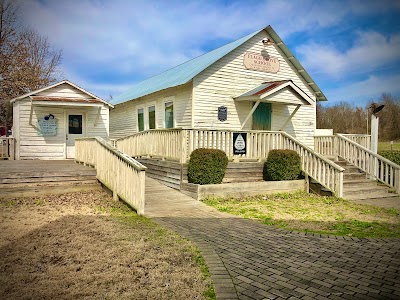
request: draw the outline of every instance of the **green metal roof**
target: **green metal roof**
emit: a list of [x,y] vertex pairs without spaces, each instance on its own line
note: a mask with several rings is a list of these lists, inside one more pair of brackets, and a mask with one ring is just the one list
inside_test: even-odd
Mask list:
[[259,30],[228,44],[186,62],[157,75],[147,79],[137,84],[127,91],[115,97],[111,102],[113,104],[119,104],[145,96],[155,92],[184,84],[188,82],[201,72],[214,63],[238,47],[263,30],[267,32],[274,42],[287,57],[289,61],[298,71],[316,95],[318,101],[322,101],[327,100],[325,96],[321,91],[317,85],[294,56],[276,33],[271,26],[266,27],[266,28]]
[[114,104],[118,104],[141,97],[162,90],[184,84],[192,80],[195,76],[214,63],[238,47],[261,31],[261,29],[248,35],[228,44],[193,59],[179,65],[162,73],[145,80],[134,86],[129,90],[115,97],[111,102]]

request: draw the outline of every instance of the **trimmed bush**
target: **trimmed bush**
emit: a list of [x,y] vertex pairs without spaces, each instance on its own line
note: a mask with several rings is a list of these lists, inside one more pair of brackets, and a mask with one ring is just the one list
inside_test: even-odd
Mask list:
[[378,154],[384,157],[398,165],[400,165],[400,151],[396,150],[392,151],[379,151]]
[[301,160],[299,155],[295,151],[291,150],[271,150],[266,161],[264,165],[264,180],[278,181],[285,180],[293,180],[298,179],[301,171]]
[[195,150],[191,153],[190,158],[188,164],[188,181],[192,183],[204,185],[205,184],[217,184],[221,183],[224,177],[226,168],[228,163],[228,159],[225,153],[221,150],[213,149],[200,148]]

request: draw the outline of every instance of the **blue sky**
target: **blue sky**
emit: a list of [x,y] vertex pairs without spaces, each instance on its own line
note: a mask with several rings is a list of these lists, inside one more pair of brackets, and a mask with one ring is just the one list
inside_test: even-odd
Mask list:
[[364,106],[371,100],[378,99],[382,93],[390,93],[395,96],[400,96],[400,0],[352,1],[250,1],[192,1],[80,0],[21,0],[21,17],[24,23],[48,38],[52,46],[63,50],[62,72],[64,77],[106,100],[125,91],[140,81],[264,27],[270,24],[327,96],[329,105],[342,101]]

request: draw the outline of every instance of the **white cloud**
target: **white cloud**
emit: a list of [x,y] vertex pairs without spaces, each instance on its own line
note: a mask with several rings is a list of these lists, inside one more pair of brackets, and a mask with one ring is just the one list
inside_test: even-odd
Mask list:
[[359,32],[358,37],[351,48],[344,51],[337,49],[334,44],[326,45],[321,45],[314,42],[297,47],[296,51],[301,54],[301,60],[306,68],[315,74],[326,74],[335,78],[338,78],[358,73],[364,73],[384,67],[389,64],[400,61],[400,34],[393,35],[388,38],[377,32]]
[[[349,14],[366,15],[389,10],[397,5],[388,1],[371,2],[359,1],[344,2],[340,1],[278,1],[274,0],[258,1],[175,1],[171,0],[147,1],[116,0],[112,1],[94,0],[75,0],[63,1],[41,0],[22,0],[22,22],[35,28],[43,35],[49,37],[49,42],[64,53],[63,65],[69,78],[89,83],[88,90],[92,86],[100,92],[99,96],[108,97],[108,88],[115,86],[114,95],[127,83],[131,84],[138,78],[144,79],[201,54],[212,45],[218,45],[231,41],[270,24],[284,40],[293,33],[313,31],[339,25]],[[351,71],[348,66],[353,65],[358,68],[368,64],[372,68],[377,57],[374,53],[379,51],[381,61],[388,61],[395,55],[391,49],[394,44],[398,48],[398,35],[388,39],[376,33],[364,36],[360,33],[359,44],[343,54],[332,45],[321,45],[314,43],[302,46],[299,51],[304,50],[304,63],[307,69],[338,75],[342,70]],[[103,84],[90,77],[94,70],[105,76],[100,76],[105,83],[108,76],[121,83],[101,89]],[[383,44],[383,48],[376,46],[371,50],[367,42],[372,36],[374,42]]]
[[366,80],[355,82],[351,84],[345,85],[335,89],[330,89],[326,91],[326,94],[330,104],[337,102],[344,101],[352,103],[362,103],[366,104],[371,100],[377,100],[384,93],[390,93],[394,95],[400,95],[400,75],[396,75],[394,76],[369,76]]

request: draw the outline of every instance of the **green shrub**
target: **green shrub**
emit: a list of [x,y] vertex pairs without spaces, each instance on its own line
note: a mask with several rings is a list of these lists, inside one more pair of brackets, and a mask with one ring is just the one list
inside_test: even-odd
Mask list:
[[217,184],[221,183],[224,177],[226,168],[228,163],[228,159],[225,153],[221,150],[213,149],[200,148],[195,150],[191,153],[188,165],[188,180],[190,183],[201,184]]
[[398,150],[395,150],[391,151],[379,151],[378,154],[384,157],[398,165],[400,165],[400,151]]
[[280,181],[281,180],[293,180],[298,179],[301,171],[301,160],[299,155],[295,151],[291,150],[271,150],[266,161],[264,165],[264,180]]

